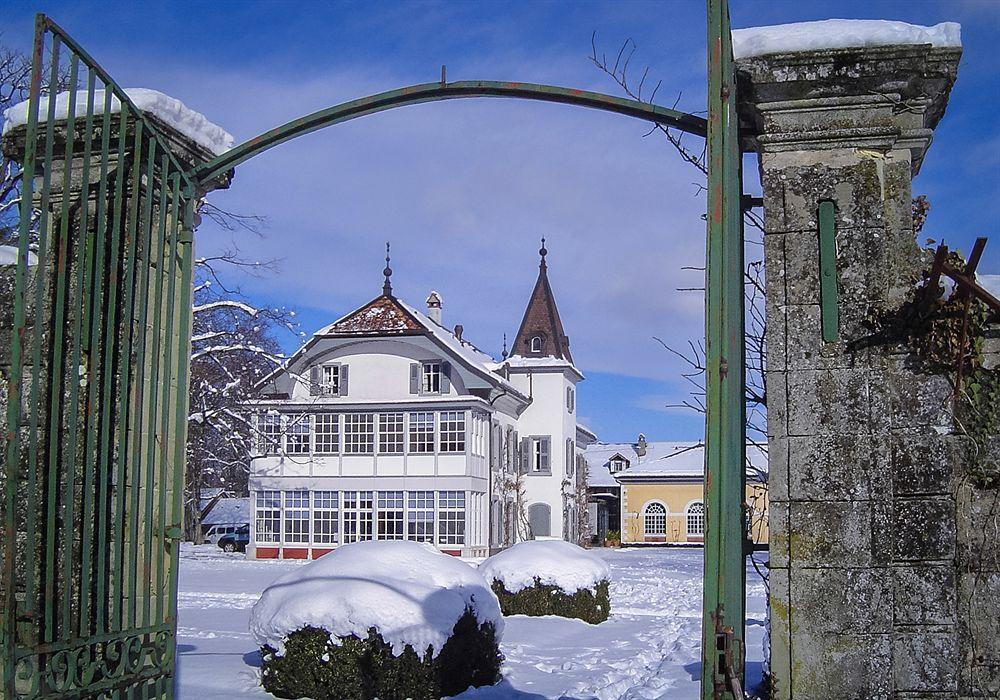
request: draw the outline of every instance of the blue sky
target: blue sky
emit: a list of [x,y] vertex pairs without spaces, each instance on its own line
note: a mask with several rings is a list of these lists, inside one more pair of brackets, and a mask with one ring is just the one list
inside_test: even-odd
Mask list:
[[[701,263],[704,245],[703,198],[697,194],[698,175],[638,121],[561,106],[487,99],[408,107],[334,127],[284,145],[239,166],[233,188],[212,196],[225,209],[268,217],[263,237],[230,234],[205,224],[196,238],[200,255],[235,244],[251,259],[280,259],[277,275],[239,280],[244,293],[263,304],[296,308],[304,331],[311,332],[380,292],[384,240],[392,240],[395,291],[416,305],[434,288],[443,295],[445,324],[463,323],[467,338],[496,356],[504,334],[515,334],[537,271],[538,238],[548,238],[550,276],[577,362],[588,378],[579,390],[580,416],[605,440],[628,440],[641,431],[652,439],[697,438],[702,432],[702,417],[664,406],[681,400],[687,392],[679,364],[652,339],[655,335],[678,347],[702,334],[702,296],[676,289],[698,285],[698,275],[680,268]],[[27,49],[33,12],[41,8],[75,37],[126,87],[152,87],[179,98],[243,140],[313,110],[402,85],[437,80],[443,63],[450,79],[522,80],[618,93],[588,61],[592,31],[609,54],[630,36],[639,47],[632,63],[662,83],[657,101],[689,111],[704,110],[704,4],[699,1],[649,2],[253,3],[136,2],[108,4],[6,2],[2,42]],[[926,233],[967,251],[976,234],[994,237],[980,270],[1000,273],[999,196],[1000,192],[1000,86],[995,59],[1000,32],[1000,3],[989,1],[730,1],[734,28],[835,17],[896,19],[921,24],[961,21],[965,54],[946,115],[913,189],[933,201]]]

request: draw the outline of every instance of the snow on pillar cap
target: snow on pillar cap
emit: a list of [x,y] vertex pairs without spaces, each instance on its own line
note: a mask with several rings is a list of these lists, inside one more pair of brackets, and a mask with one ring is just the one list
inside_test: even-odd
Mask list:
[[[204,115],[189,108],[182,102],[161,92],[146,88],[125,88],[125,93],[138,109],[155,116],[197,144],[218,155],[230,150],[235,142],[233,136],[207,119]],[[16,127],[26,124],[28,116],[28,101],[24,100],[4,111],[3,134]],[[56,119],[67,119],[70,92],[62,92],[57,95],[54,111]],[[77,91],[74,117],[86,116],[88,95],[87,91]],[[93,102],[94,114],[103,114],[105,100],[104,89],[94,91]],[[44,122],[48,114],[48,96],[42,96],[39,105],[39,120]],[[117,96],[112,95],[110,114],[121,113],[121,103]]]
[[939,48],[961,48],[961,26],[954,22],[945,22],[929,27],[888,20],[862,20],[831,19],[824,20],[732,30],[733,56],[738,59],[778,53],[786,53],[836,49],[899,45],[929,45]]

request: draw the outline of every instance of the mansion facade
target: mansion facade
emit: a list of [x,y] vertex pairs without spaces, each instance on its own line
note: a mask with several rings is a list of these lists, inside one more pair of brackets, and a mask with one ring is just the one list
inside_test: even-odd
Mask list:
[[510,352],[497,361],[464,339],[461,324],[450,330],[443,325],[441,296],[432,291],[421,311],[393,295],[388,256],[382,295],[315,333],[308,343],[261,383],[261,397],[250,406],[260,444],[250,466],[250,496],[253,509],[248,558],[315,558],[345,543],[374,539],[404,539],[428,543],[455,555],[483,556],[522,539],[551,537],[576,541],[581,514],[578,494],[585,474],[583,452],[597,437],[576,423],[576,384],[584,378],[574,365],[549,282],[543,241],[538,278]]

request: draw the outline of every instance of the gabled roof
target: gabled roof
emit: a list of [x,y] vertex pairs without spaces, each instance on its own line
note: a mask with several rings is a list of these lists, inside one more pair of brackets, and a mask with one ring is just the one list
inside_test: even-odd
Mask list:
[[[541,257],[538,276],[527,307],[511,349],[511,355],[528,358],[551,357],[562,359],[572,364],[573,360],[569,348],[569,340],[564,331],[552,290],[547,277],[547,264],[545,258],[547,254],[543,239],[541,248],[539,252]],[[531,339],[539,335],[542,339],[541,352],[531,352]]]
[[[583,452],[588,465],[588,486],[597,487],[617,486],[622,481],[659,481],[700,479],[704,477],[704,446],[702,442],[681,442],[664,441],[647,443],[645,455],[639,457],[632,443],[594,443]],[[748,444],[746,450],[748,460],[747,475],[758,479],[768,471],[767,455],[758,447]],[[629,459],[630,467],[613,475],[609,472],[609,463],[616,455]]]
[[422,330],[421,325],[409,310],[398,300],[390,294],[384,294],[319,331],[317,335],[331,336],[348,335],[378,335],[404,333]]

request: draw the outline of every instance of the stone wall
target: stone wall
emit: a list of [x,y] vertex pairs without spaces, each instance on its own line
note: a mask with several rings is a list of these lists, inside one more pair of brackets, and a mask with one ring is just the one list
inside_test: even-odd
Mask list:
[[[969,439],[955,432],[949,376],[919,373],[905,347],[879,346],[849,351],[849,343],[870,334],[865,322],[869,315],[899,307],[927,260],[915,241],[911,213],[911,177],[917,173],[954,81],[961,50],[898,46],[776,54],[739,61],[741,117],[754,133],[753,144],[759,154],[765,211],[768,424],[771,471],[771,659],[775,698],[836,699],[997,697],[1000,692],[1000,583],[996,491],[979,491],[967,483]],[[818,210],[821,201],[834,202],[839,323],[837,340],[824,343],[821,328]]]

